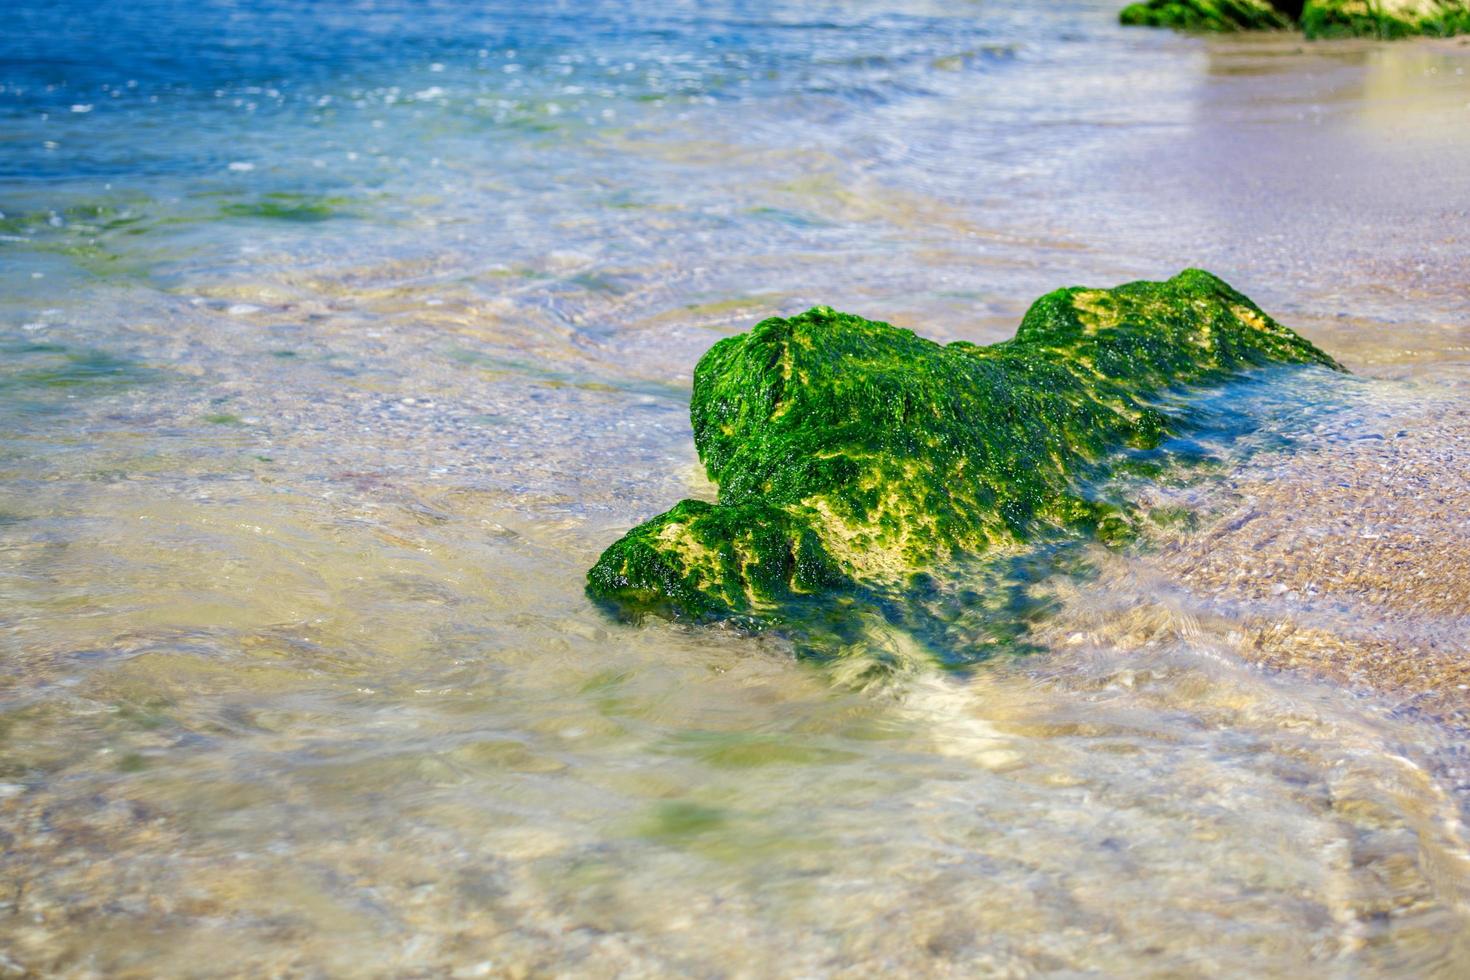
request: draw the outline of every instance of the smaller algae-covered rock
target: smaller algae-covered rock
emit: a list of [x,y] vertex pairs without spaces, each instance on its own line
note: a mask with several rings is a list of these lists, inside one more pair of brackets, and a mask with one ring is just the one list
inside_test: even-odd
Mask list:
[[1189,31],[1216,32],[1281,29],[1298,26],[1308,38],[1356,37],[1399,38],[1416,35],[1445,36],[1470,32],[1470,0],[1145,0],[1126,6],[1119,15],[1123,25],[1165,27]]
[[1165,282],[1137,282],[1110,289],[1067,288],[1042,296],[1026,314],[1012,340],[984,347],[964,342],[941,345],[894,326],[821,307],[788,319],[774,318],[718,343],[698,362],[690,413],[697,450],[720,494],[717,504],[689,499],[632,530],[607,549],[588,574],[589,595],[634,615],[650,611],[695,620],[731,618],[752,622],[789,622],[793,610],[827,609],[820,597],[842,596],[902,608],[913,585],[966,556],[1004,552],[1048,531],[1118,539],[1128,531],[1123,514],[1088,491],[1123,451],[1146,452],[1186,425],[1164,397],[1180,387],[1213,383],[1255,366],[1310,363],[1335,368],[1336,362],[1212,274],[1188,270]]
[[1126,6],[1119,16],[1123,25],[1165,27],[1189,31],[1222,32],[1251,30],[1290,29],[1293,25],[1292,13],[1264,0],[1147,0]]
[[1463,0],[1308,0],[1300,16],[1301,27],[1309,38],[1370,37],[1393,39],[1411,36],[1448,36],[1470,32],[1470,4]]

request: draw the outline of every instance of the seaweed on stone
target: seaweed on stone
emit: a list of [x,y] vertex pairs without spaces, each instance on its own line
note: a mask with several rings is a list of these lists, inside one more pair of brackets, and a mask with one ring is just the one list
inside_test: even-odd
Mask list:
[[1441,37],[1470,32],[1470,4],[1463,0],[1144,0],[1126,6],[1119,15],[1123,25],[1163,27],[1200,32],[1221,32],[1300,28],[1308,39],[1350,37],[1394,39],[1418,35]]
[[1126,6],[1120,14],[1120,22],[1129,26],[1165,27],[1188,31],[1207,32],[1229,32],[1247,30],[1283,30],[1293,27],[1293,17],[1265,0],[1147,0]]
[[940,345],[900,328],[819,306],[791,319],[773,318],[715,345],[696,366],[691,414],[697,450],[720,494],[717,503],[688,499],[632,530],[606,550],[588,574],[588,594],[630,617],[650,612],[697,622],[721,619],[829,633],[839,641],[874,611],[896,624],[918,608],[933,577],[983,556],[1006,559],[1026,553],[1028,543],[1066,538],[1124,542],[1132,535],[1133,515],[1093,490],[1131,456],[1146,456],[1190,424],[1175,397],[1182,388],[1219,382],[1248,369],[1272,364],[1339,365],[1207,271],[1187,270],[1164,282],[1135,282],[1112,289],[1067,288],[1045,295],[1029,309],[1012,340],[984,347],[964,342]]
[[1305,5],[1300,18],[1301,27],[1308,38],[1364,37],[1386,39],[1398,39],[1413,36],[1447,37],[1470,32],[1470,5],[1463,0],[1312,0]]

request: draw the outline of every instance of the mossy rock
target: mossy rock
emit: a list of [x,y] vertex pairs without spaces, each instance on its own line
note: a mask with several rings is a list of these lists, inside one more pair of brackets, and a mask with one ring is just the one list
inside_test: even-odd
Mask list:
[[1392,39],[1414,36],[1448,36],[1470,32],[1470,2],[1463,0],[1280,0],[1146,0],[1126,6],[1119,15],[1124,25],[1166,27],[1189,31],[1213,32],[1282,29],[1299,26],[1308,38],[1370,37]]
[[933,574],[975,555],[1018,555],[1028,543],[1058,533],[1120,542],[1130,535],[1132,516],[1089,490],[1116,469],[1121,454],[1149,450],[1189,426],[1176,396],[1181,388],[1217,382],[1256,366],[1309,363],[1340,370],[1336,362],[1219,279],[1201,270],[1187,270],[1165,282],[1135,282],[1112,289],[1067,288],[1048,294],[1031,306],[1012,340],[988,346],[934,343],[904,329],[819,306],[791,319],[769,318],[744,334],[722,340],[702,357],[695,372],[691,414],[697,450],[719,492],[718,504],[689,499],[632,530],[606,550],[588,574],[588,594],[630,617],[652,612],[692,621],[727,619],[761,625],[827,615],[844,602],[902,608]]
[[1365,37],[1395,39],[1413,36],[1445,37],[1470,32],[1470,4],[1460,0],[1309,0],[1302,11],[1300,24],[1308,38]]
[[1293,17],[1265,0],[1147,0],[1126,6],[1119,16],[1122,24],[1132,26],[1165,27],[1188,31],[1207,32],[1229,32],[1245,30],[1284,30],[1293,27]]

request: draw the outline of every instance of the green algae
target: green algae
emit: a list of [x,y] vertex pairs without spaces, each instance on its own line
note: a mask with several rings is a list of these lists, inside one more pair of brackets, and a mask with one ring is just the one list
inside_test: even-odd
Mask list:
[[688,801],[670,801],[657,805],[639,828],[639,835],[654,841],[664,843],[681,843],[708,832],[722,830],[728,821],[724,811]]
[[1470,5],[1463,0],[1307,0],[1303,3],[1284,0],[1145,0],[1125,7],[1120,14],[1120,23],[1132,26],[1167,27],[1185,31],[1214,32],[1300,28],[1308,39],[1359,37],[1394,39],[1416,36],[1445,37],[1470,32]]
[[[39,393],[51,390],[83,390],[100,393],[158,380],[161,376],[158,371],[136,361],[104,351],[85,349],[71,349],[61,345],[46,343],[7,344],[0,351],[14,359],[0,368],[0,395]],[[39,363],[32,363],[31,358],[39,359]]]
[[148,761],[141,753],[131,752],[121,756],[116,765],[117,771],[123,773],[135,773],[143,771],[150,767]]
[[[717,503],[685,499],[612,544],[587,574],[588,595],[632,619],[650,613],[697,622],[731,620],[743,625],[795,627],[829,653],[879,633],[904,646],[884,625],[921,637],[937,620],[978,648],[1014,646],[1048,601],[1029,587],[1048,571],[1080,561],[1066,541],[1127,542],[1137,521],[1124,503],[1096,492],[1102,481],[1161,457],[1162,444],[1191,426],[1179,392],[1268,365],[1316,365],[1341,370],[1334,360],[1207,271],[1187,270],[1165,282],[1136,282],[1110,289],[1066,288],[1041,297],[1026,314],[1012,340],[984,347],[960,341],[943,347],[903,329],[819,306],[791,319],[768,318],[749,332],[719,341],[696,366],[691,412],[696,448],[720,495]],[[962,566],[972,587],[951,589],[944,574]]]
[[358,215],[351,209],[352,199],[346,197],[274,191],[256,197],[219,203],[216,194],[203,194],[177,211],[143,195],[129,194],[98,200],[86,200],[52,208],[10,211],[0,214],[0,247],[14,247],[65,258],[75,268],[95,278],[114,281],[149,280],[163,267],[193,251],[187,239],[188,230],[223,218],[243,218],[302,224]]
[[1264,0],[1147,0],[1126,6],[1119,16],[1122,24],[1132,26],[1166,27],[1187,31],[1210,32],[1229,32],[1245,30],[1289,29],[1294,24],[1288,15]]
[[92,234],[132,229],[146,218],[137,209],[152,203],[145,197],[129,197],[116,200],[78,202],[52,209],[10,212],[0,216],[0,234],[12,236],[29,236],[48,233],[56,229],[70,229],[77,232]]
[[272,192],[252,201],[230,203],[221,206],[220,211],[224,216],[306,223],[320,222],[347,214],[345,209],[349,202],[348,198],[283,192]]
[[1470,32],[1470,5],[1460,0],[1314,0],[1304,6],[1300,23],[1306,37],[1314,38],[1364,37],[1386,39],[1398,39],[1414,36],[1446,37]]
[[116,280],[146,278],[157,260],[142,254],[130,240],[147,233],[164,222],[148,218],[139,209],[150,203],[144,198],[128,198],[120,202],[85,202],[47,210],[11,212],[0,217],[0,243],[27,248],[39,253],[62,256],[78,269],[96,278]]

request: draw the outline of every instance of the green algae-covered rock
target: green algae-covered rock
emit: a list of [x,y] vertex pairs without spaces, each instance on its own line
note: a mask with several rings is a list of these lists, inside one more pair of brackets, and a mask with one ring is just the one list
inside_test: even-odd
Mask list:
[[749,332],[720,341],[698,362],[690,411],[697,449],[720,494],[718,504],[688,499],[632,530],[606,550],[588,574],[588,594],[634,616],[648,610],[696,621],[728,617],[749,622],[783,622],[784,610],[824,608],[817,596],[900,598],[919,579],[967,556],[1009,550],[1048,530],[1120,538],[1127,535],[1125,514],[1088,493],[1122,451],[1150,449],[1185,426],[1162,397],[1181,387],[1215,382],[1254,366],[1313,363],[1337,369],[1336,362],[1212,274],[1188,269],[1167,282],[1136,282],[1110,289],[1067,288],[1048,294],[1031,306],[1012,340],[984,347],[962,342],[941,346],[904,329],[819,307],[795,317],[766,319]]
[[1309,38],[1356,37],[1371,37],[1394,39],[1412,36],[1448,36],[1470,32],[1470,4],[1462,0],[1308,0],[1301,14],[1301,27]]
[[1189,31],[1222,32],[1253,30],[1287,29],[1293,26],[1292,16],[1265,0],[1148,0],[1126,6],[1119,16],[1123,25],[1138,26],[1166,27]]
[[1169,27],[1181,30],[1219,32],[1300,27],[1308,38],[1356,37],[1399,38],[1416,35],[1445,36],[1470,32],[1470,0],[1288,0],[1143,0],[1123,8],[1119,19],[1125,25]]

